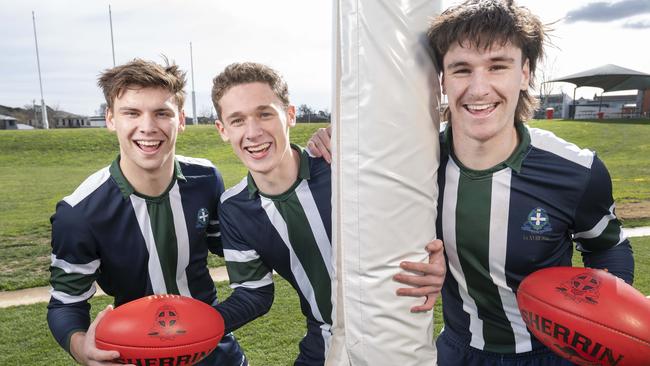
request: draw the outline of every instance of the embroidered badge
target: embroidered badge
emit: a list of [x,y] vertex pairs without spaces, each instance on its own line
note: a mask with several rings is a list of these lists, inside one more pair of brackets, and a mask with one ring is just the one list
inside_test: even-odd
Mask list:
[[549,217],[545,210],[543,208],[537,207],[528,214],[526,222],[523,224],[522,229],[529,232],[533,234],[543,234],[552,231],[552,229]]
[[197,219],[196,228],[201,229],[203,229],[207,227],[209,219],[209,213],[207,209],[205,208],[200,208],[198,211],[197,215]]

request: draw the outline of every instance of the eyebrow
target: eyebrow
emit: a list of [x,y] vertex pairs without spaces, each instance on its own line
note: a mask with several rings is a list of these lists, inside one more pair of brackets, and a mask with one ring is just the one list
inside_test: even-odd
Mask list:
[[[141,109],[133,107],[121,107],[117,110],[121,112],[132,111],[140,112],[142,110]],[[174,109],[170,108],[158,108],[154,109],[154,112],[174,112]]]
[[[238,117],[244,114],[244,113],[240,111],[236,111],[231,113],[230,114],[225,116],[225,120],[228,120],[233,118]],[[272,109],[274,108],[270,105],[260,105],[255,108],[255,111],[260,111],[268,109]]]
[[[500,62],[511,63],[511,64],[515,62],[515,59],[511,57],[501,56],[496,56],[489,59],[490,62]],[[461,67],[465,67],[469,66],[469,63],[465,61],[460,61],[456,62],[453,62],[447,65],[448,70],[449,69]]]

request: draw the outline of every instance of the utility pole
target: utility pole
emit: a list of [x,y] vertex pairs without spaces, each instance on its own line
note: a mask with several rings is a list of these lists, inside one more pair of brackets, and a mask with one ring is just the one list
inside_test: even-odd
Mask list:
[[198,124],[196,110],[195,91],[194,80],[193,61],[193,57],[192,42],[190,42],[190,48],[191,66],[191,70],[192,90],[192,100],[193,120],[193,124]]
[[116,65],[115,59],[114,42],[113,35],[112,16],[111,7],[109,3],[109,19],[110,29],[111,41],[112,55],[113,67],[117,66]]
[[40,60],[38,46],[36,29],[35,20],[35,14],[33,10],[32,12],[33,20],[33,24],[35,43],[36,48],[37,64],[39,79],[40,92],[41,96],[42,118],[43,129],[49,129],[46,106],[44,100],[42,82],[40,66]]

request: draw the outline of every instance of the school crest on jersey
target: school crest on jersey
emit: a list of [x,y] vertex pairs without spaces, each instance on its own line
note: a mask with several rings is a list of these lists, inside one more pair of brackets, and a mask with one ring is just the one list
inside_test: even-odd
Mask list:
[[205,208],[200,208],[197,213],[197,217],[196,228],[199,229],[203,229],[207,227],[209,220],[209,213],[207,209]]
[[552,231],[552,229],[549,217],[547,213],[543,208],[538,207],[530,211],[527,218],[521,229],[534,234],[543,234]]

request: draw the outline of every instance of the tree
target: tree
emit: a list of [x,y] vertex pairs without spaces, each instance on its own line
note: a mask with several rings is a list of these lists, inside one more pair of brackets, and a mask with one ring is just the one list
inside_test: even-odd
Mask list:
[[555,85],[550,81],[555,78],[555,74],[557,69],[556,64],[557,58],[554,57],[553,59],[546,59],[541,63],[537,69],[537,80],[539,84],[540,102],[541,105],[545,105],[549,96],[554,92]]
[[96,115],[99,116],[105,116],[106,111],[107,107],[107,104],[105,103],[101,103],[99,107],[95,112]]
[[296,118],[297,122],[312,122],[312,117],[314,113],[313,109],[307,105],[306,104],[303,104],[299,105]]

